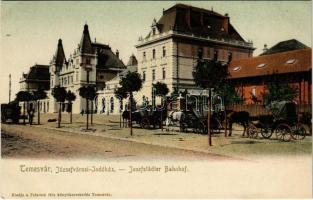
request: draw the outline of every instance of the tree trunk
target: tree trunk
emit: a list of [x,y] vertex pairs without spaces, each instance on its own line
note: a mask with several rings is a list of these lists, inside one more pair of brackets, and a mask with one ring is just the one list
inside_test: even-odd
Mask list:
[[89,126],[88,122],[89,124],[89,101],[86,97],[86,107],[87,117],[86,130],[88,130],[89,129],[88,124]]
[[121,122],[122,120],[121,121],[122,116],[122,112],[121,110],[120,115],[119,121],[120,119],[119,123],[121,129],[122,126]]
[[70,103],[71,108],[70,115],[70,122],[72,125],[72,103]]
[[25,113],[26,107],[26,102],[24,100],[24,104],[23,108],[24,106],[23,113],[23,124],[26,125],[25,119],[26,111]]
[[[160,123],[161,127],[161,131],[163,131],[163,105],[162,103],[161,110],[161,125]],[[162,102],[163,100],[165,109],[167,109],[166,104],[166,100],[165,103],[162,96]]]
[[39,101],[37,101],[37,105],[38,119],[38,125],[40,125],[40,113],[39,106],[40,108],[39,104]]
[[208,106],[208,126],[207,124],[208,128],[208,134],[209,146],[212,146],[211,129],[210,122],[211,121],[210,117],[211,119],[211,91],[209,90]]
[[130,93],[129,102],[130,111],[129,114],[129,121],[130,133],[131,137],[133,135],[132,124],[132,92]]
[[58,128],[60,128],[61,116],[61,102],[59,103],[59,107],[58,120]]
[[227,137],[227,118],[226,107],[224,104],[224,126],[225,130],[224,135],[225,133],[225,137]]
[[91,125],[93,125],[93,102],[91,100]]

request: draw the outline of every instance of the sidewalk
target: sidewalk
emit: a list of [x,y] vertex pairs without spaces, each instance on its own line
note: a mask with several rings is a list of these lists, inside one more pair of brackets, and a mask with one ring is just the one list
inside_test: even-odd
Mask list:
[[[38,127],[54,130],[79,134],[85,134],[120,140],[130,141],[135,142],[152,145],[155,145],[199,152],[215,154],[240,158],[254,158],[258,156],[269,155],[294,155],[311,154],[311,137],[308,137],[304,140],[288,142],[283,142],[273,139],[253,139],[241,137],[243,129],[239,126],[233,126],[233,137],[225,137],[224,132],[212,135],[212,140],[213,146],[208,146],[208,136],[197,134],[191,132],[187,133],[182,133],[177,130],[167,131],[159,129],[142,129],[134,123],[133,134],[131,137],[129,128],[120,128],[119,116],[98,115],[94,116],[94,124],[90,126],[90,130],[85,132],[86,124],[86,116],[76,115],[73,116],[73,124],[68,123],[69,117],[66,113],[62,117],[61,128],[56,128],[58,122],[47,122],[47,119],[55,118],[57,114],[50,114],[41,116],[41,125]],[[35,118],[33,122],[37,122]],[[39,125],[34,125],[35,127]]]

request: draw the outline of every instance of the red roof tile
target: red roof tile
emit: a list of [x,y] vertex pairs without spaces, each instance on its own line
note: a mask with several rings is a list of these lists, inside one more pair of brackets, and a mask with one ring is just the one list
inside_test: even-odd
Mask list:
[[276,73],[276,74],[289,73],[300,72],[304,72],[309,71],[312,67],[312,52],[310,47],[305,49],[297,50],[280,53],[273,54],[260,56],[249,58],[234,60],[230,63],[229,68],[230,75],[229,79],[235,79],[249,77],[254,77],[268,75]]

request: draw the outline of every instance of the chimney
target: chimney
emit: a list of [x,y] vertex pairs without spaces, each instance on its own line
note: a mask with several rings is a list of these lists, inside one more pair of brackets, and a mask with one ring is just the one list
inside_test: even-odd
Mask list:
[[263,53],[264,53],[268,50],[267,45],[268,44],[264,44]]
[[116,57],[119,58],[119,52],[120,51],[116,50]]

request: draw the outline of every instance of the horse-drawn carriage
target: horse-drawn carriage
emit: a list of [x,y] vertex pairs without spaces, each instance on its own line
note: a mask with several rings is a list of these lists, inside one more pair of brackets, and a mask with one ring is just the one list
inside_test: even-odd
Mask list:
[[[171,127],[178,126],[180,130],[180,132],[187,132],[191,129],[193,133],[207,134],[208,113],[206,112],[201,112],[195,109],[189,109],[191,110],[175,111],[170,112],[166,122],[167,127],[168,131]],[[222,116],[218,113],[213,113],[213,114],[211,118],[211,127],[212,133],[220,133],[223,128],[224,130],[223,123],[223,119],[219,116]]]
[[265,115],[259,116],[256,120],[251,122],[247,129],[248,136],[252,138],[257,138],[260,133],[263,138],[267,138],[267,139],[271,138],[274,133],[277,139],[284,141],[289,141],[292,139],[304,139],[306,132],[305,128],[302,124],[298,122],[298,117],[296,109],[296,105],[294,102],[286,101],[281,101],[279,102],[273,102],[267,107],[272,113],[272,115]]
[[[164,109],[154,109],[150,106],[144,108],[140,108],[134,111],[132,111],[132,117],[131,121],[133,121],[137,123],[141,128],[148,129],[152,127],[155,128],[158,126],[160,129],[161,127],[161,122],[165,121],[166,117],[166,110]],[[125,111],[122,113],[123,123],[124,125],[125,123],[125,121],[129,121],[130,117],[129,112],[131,111]]]

